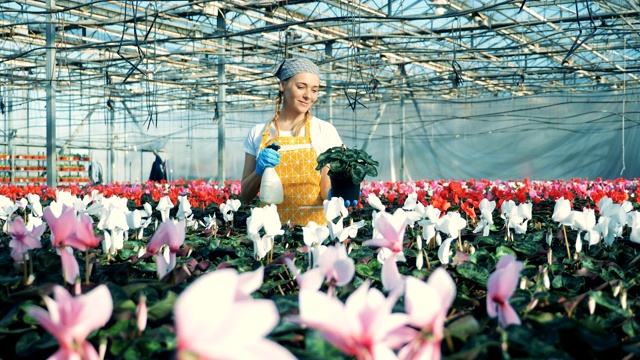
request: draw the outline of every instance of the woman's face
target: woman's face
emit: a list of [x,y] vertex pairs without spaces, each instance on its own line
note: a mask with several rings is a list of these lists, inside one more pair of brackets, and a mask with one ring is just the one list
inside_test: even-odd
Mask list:
[[300,73],[280,83],[280,89],[283,93],[283,105],[286,110],[298,113],[306,113],[316,101],[318,97],[320,83],[320,79],[316,74],[310,73]]

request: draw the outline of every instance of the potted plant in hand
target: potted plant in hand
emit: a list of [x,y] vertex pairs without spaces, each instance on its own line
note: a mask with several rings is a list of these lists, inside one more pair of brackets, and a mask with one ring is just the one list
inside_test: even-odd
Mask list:
[[332,196],[341,197],[346,200],[358,200],[360,192],[360,185],[366,176],[378,176],[377,168],[380,163],[372,159],[370,155],[363,150],[352,148],[348,148],[343,145],[330,148],[318,156],[317,160],[318,164],[315,170],[320,170],[329,164],[330,168],[328,174],[331,179],[332,189]]

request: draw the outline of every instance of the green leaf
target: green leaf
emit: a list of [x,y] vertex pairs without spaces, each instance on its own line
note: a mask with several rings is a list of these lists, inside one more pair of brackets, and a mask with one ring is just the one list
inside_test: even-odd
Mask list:
[[554,354],[559,358],[563,358],[562,354],[558,350],[555,345],[558,339],[558,335],[554,331],[550,331],[540,334],[540,332],[532,328],[524,326],[511,326],[507,328],[508,338],[508,345],[511,352],[515,352],[519,354],[528,354],[524,358],[548,358],[550,354]]
[[154,321],[164,318],[170,315],[172,311],[175,302],[177,298],[177,294],[173,291],[169,291],[164,299],[154,304],[148,308],[148,319]]
[[123,340],[115,337],[108,347],[111,354],[115,356],[118,356],[122,354],[131,344],[131,342],[127,339],[128,340]]
[[565,288],[570,291],[574,293],[578,293],[581,289],[585,282],[584,278],[580,277],[576,277],[569,275],[559,275],[554,277],[552,281],[552,287],[558,289]]
[[552,287],[558,289],[563,287],[563,279],[562,275],[559,275],[554,277],[551,283]]
[[305,355],[298,355],[298,358],[303,359],[312,359],[316,360],[333,359],[337,360],[340,359],[346,359],[346,356],[341,353],[337,348],[322,338],[317,331],[310,330],[306,332],[305,341]]
[[481,248],[476,250],[473,254],[469,255],[468,261],[473,263],[479,266],[481,266],[487,269],[494,269],[497,262],[496,257],[489,253],[487,249]]
[[287,313],[299,310],[298,295],[288,295],[284,296],[280,295],[275,295],[271,297],[271,298],[275,303],[279,313]]
[[496,258],[498,259],[505,255],[512,255],[517,258],[517,256],[515,252],[511,249],[507,247],[504,246],[500,246],[496,248]]
[[373,177],[378,176],[378,172],[376,167],[372,165],[367,164],[365,167],[366,175]]
[[637,321],[633,320],[634,319],[630,319],[626,321],[625,321],[622,326],[622,331],[623,329],[624,333],[633,338],[639,335],[640,333],[640,326]]
[[20,308],[18,305],[14,306],[8,311],[7,312],[0,321],[0,328],[6,328],[11,324],[12,324],[17,317],[17,314]]
[[37,332],[33,331],[25,334],[16,342],[16,354],[20,355],[21,357],[25,357],[33,354],[40,350],[51,349],[55,349],[59,344],[57,340],[52,336],[46,332],[41,338]]
[[374,257],[374,250],[369,247],[361,247],[353,250],[349,253],[349,257],[350,257],[355,260],[364,259],[370,259]]
[[366,168],[361,164],[357,163],[353,163],[351,169],[351,177],[353,184],[357,184],[361,183],[364,179],[366,175]]
[[601,291],[594,291],[589,294],[595,299],[597,305],[611,310],[625,318],[631,316],[631,314],[629,310],[622,309],[622,308],[619,302],[616,298],[612,298],[609,292],[604,293]]
[[118,337],[122,333],[127,332],[132,327],[129,318],[124,320],[120,320],[116,322],[111,326],[107,328],[103,328],[99,330],[98,335],[101,336]]
[[22,357],[26,357],[36,351],[33,345],[41,340],[40,336],[37,332],[33,331],[25,334],[20,337],[15,346],[15,350],[18,355]]
[[[360,263],[355,263],[356,273],[366,279],[367,278],[371,277],[373,275],[374,271],[368,264]],[[375,261],[374,259],[372,262]]]
[[114,311],[118,312],[121,311],[135,311],[136,307],[136,303],[132,300],[128,299],[124,301],[119,303],[117,307],[114,307]]
[[119,308],[123,302],[128,301],[130,301],[129,295],[119,286],[115,284],[111,283],[107,284],[107,285],[111,294],[112,300],[113,300],[113,304],[115,309]]
[[579,342],[586,346],[597,351],[603,351],[615,347],[618,341],[617,336],[598,324],[588,319],[583,319],[577,324],[574,335],[582,341]]
[[495,245],[499,244],[503,240],[499,240],[498,235],[492,235],[488,236],[481,236],[477,237],[475,241],[477,245]]
[[446,327],[449,332],[451,336],[456,337],[465,342],[467,341],[468,337],[477,334],[481,331],[480,326],[477,320],[471,315],[466,315],[462,317],[457,319],[452,322]]
[[125,351],[123,355],[125,360],[138,360],[142,358],[140,351],[137,346],[129,346]]
[[346,164],[338,161],[335,161],[330,163],[330,169],[332,173],[337,174],[341,173],[342,172],[346,169]]
[[541,250],[544,250],[542,241],[539,241],[538,238],[542,239],[541,235],[544,232],[537,232],[529,235],[522,241],[513,241],[513,249],[518,252],[522,253],[525,255],[532,255]]
[[465,278],[469,279],[485,286],[486,286],[487,281],[490,274],[486,268],[479,266],[473,263],[464,263],[456,266],[456,272],[461,276]]
[[123,248],[118,251],[118,255],[119,259],[123,260],[127,260],[131,258],[133,256],[137,254],[137,252],[131,249],[127,248]]

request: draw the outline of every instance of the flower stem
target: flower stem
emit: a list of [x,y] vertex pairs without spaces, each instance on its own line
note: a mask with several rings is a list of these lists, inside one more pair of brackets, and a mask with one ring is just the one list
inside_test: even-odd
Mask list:
[[23,262],[23,277],[24,285],[26,286],[28,281],[28,277],[27,264],[26,254],[22,254]]
[[449,331],[450,330],[444,329],[444,334],[447,345],[451,353],[453,353],[455,349],[451,335]]
[[564,237],[566,248],[568,259],[572,259],[570,251],[570,249],[567,236],[566,228],[563,224],[562,226]]
[[85,252],[85,284],[89,284],[90,273],[89,260],[89,249],[88,246]]
[[429,259],[427,255],[427,251],[426,250],[422,250],[424,254],[425,259],[426,259],[427,267],[430,271],[430,268],[431,270],[430,263]]

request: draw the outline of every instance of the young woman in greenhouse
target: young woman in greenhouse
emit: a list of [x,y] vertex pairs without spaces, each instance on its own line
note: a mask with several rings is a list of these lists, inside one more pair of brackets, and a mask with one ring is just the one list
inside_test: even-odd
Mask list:
[[[246,153],[243,172],[241,197],[244,203],[250,203],[259,192],[265,169],[274,168],[282,183],[283,193],[283,200],[277,207],[282,224],[289,222],[293,225],[307,225],[310,220],[320,224],[326,224],[323,208],[323,200],[329,198],[331,184],[328,175],[328,166],[319,171],[315,170],[317,163],[317,156],[329,148],[342,145],[342,141],[334,125],[310,115],[310,110],[318,97],[320,82],[320,74],[318,66],[308,59],[297,58],[282,61],[274,75],[280,80],[274,117],[270,121],[254,126],[246,138],[242,149]],[[269,148],[275,142],[280,149]]]

